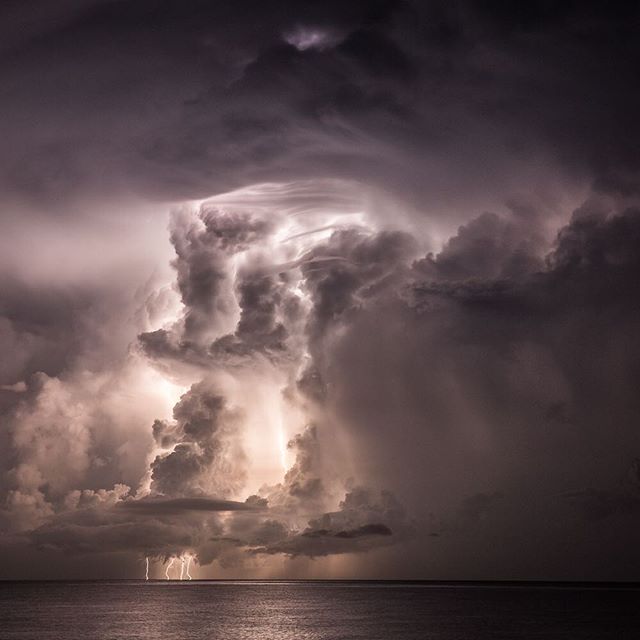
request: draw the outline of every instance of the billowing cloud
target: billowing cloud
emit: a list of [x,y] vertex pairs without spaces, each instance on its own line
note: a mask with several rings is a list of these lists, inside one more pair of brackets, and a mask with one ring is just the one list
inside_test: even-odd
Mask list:
[[34,0],[1,8],[0,75],[5,96],[0,102],[0,215],[0,546],[13,549],[2,575],[22,575],[18,558],[61,558],[80,576],[87,556],[105,569],[116,556],[137,575],[145,556],[159,578],[176,559],[192,562],[200,575],[635,578],[640,559],[632,541],[638,514],[638,400],[640,241],[636,9],[592,3],[505,5],[501,3],[376,1],[306,3],[112,2],[69,2],[52,8]]
[[243,453],[237,441],[237,424],[240,418],[225,406],[225,399],[216,393],[206,381],[201,381],[185,393],[173,410],[174,423],[156,421],[153,428],[156,442],[170,446],[167,452],[159,453],[151,463],[151,493],[171,497],[215,495],[222,497],[235,494],[243,483]]

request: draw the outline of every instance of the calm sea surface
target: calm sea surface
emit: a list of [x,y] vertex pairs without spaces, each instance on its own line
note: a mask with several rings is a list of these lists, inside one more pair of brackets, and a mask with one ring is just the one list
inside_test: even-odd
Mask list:
[[323,640],[327,639],[398,640],[411,639],[440,640],[517,639],[640,639],[640,589],[607,587],[531,587],[435,585],[409,583],[307,582],[147,582],[74,582],[58,583],[0,582],[0,639],[102,640],[135,639]]

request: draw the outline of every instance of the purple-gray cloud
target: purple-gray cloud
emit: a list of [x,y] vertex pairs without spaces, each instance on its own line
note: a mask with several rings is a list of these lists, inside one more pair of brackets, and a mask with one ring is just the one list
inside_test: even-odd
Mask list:
[[0,188],[0,543],[12,552],[0,576],[21,576],[30,557],[49,578],[47,559],[68,557],[70,575],[85,575],[81,558],[94,557],[106,574],[116,555],[135,572],[144,556],[154,559],[160,578],[171,558],[194,558],[202,575],[310,575],[461,578],[480,577],[636,578],[640,560],[633,538],[640,515],[638,485],[640,214],[637,7],[621,3],[380,1],[273,3],[150,0],[43,3],[7,2],[0,10]]

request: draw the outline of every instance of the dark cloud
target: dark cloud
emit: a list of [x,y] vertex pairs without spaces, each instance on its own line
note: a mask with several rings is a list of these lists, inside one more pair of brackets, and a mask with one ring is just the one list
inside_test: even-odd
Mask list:
[[[330,339],[329,330],[337,326],[348,326],[351,315],[355,314],[366,304],[367,298],[375,298],[380,291],[398,284],[402,277],[402,267],[411,257],[415,249],[412,238],[407,234],[400,232],[384,232],[373,235],[357,229],[335,231],[328,242],[313,249],[308,257],[309,261],[302,265],[302,271],[313,305],[306,329],[312,361],[303,373],[298,383],[301,389],[316,400],[321,400],[326,391],[324,379],[320,373],[325,357],[322,343],[324,339]],[[324,258],[324,262],[315,262]]]
[[[228,334],[194,342],[193,351],[204,357],[195,370],[201,376],[209,362],[241,379],[261,357],[278,322],[289,338],[302,342],[306,356],[287,346],[287,360],[273,360],[273,371],[286,372],[276,388],[293,405],[299,404],[315,421],[288,442],[295,459],[279,484],[265,486],[245,501],[234,499],[242,491],[249,466],[241,444],[243,418],[212,374],[191,386],[175,405],[172,420],[158,419],[150,427],[157,449],[149,465],[149,496],[134,495],[128,488],[75,491],[93,458],[90,423],[67,438],[63,413],[49,413],[47,397],[73,397],[58,381],[41,374],[22,391],[25,403],[17,425],[19,464],[14,464],[7,512],[36,546],[76,553],[128,549],[168,558],[190,552],[202,564],[215,560],[229,567],[250,558],[281,554],[294,558],[318,558],[409,546],[423,532],[422,562],[439,543],[442,563],[479,536],[486,544],[507,529],[517,532],[493,553],[497,567],[508,567],[528,536],[536,538],[544,555],[553,559],[559,538],[547,528],[552,517],[560,531],[572,529],[576,511],[592,523],[610,519],[622,527],[637,514],[637,464],[632,464],[623,488],[610,483],[624,458],[637,449],[635,380],[638,359],[636,290],[640,268],[636,253],[640,216],[634,207],[610,213],[594,199],[579,208],[548,249],[537,216],[515,208],[507,218],[487,213],[462,226],[438,253],[420,257],[414,240],[408,233],[343,227],[329,230],[319,242],[302,235],[312,246],[283,271],[255,247],[245,217],[229,236],[244,262],[230,274],[228,252],[220,262],[232,300],[239,305]],[[342,470],[336,436],[343,433],[359,455],[357,470],[367,484],[338,487]],[[196,298],[183,298],[184,316],[198,308],[204,333],[218,321],[216,306],[200,306]],[[224,339],[247,346],[236,369],[216,350]],[[64,473],[42,453],[54,439],[69,460]],[[180,290],[196,291],[199,274],[177,268]],[[189,331],[180,319],[166,330],[179,343]],[[219,250],[219,235],[202,238],[202,246]],[[200,215],[181,219],[184,230],[203,219]],[[177,258],[188,265],[195,247],[189,247]],[[615,438],[601,426],[615,417]],[[183,349],[170,357],[173,362],[188,362]],[[578,535],[577,548],[590,543],[587,532]],[[297,308],[285,312],[296,287]],[[533,495],[536,519],[524,507]],[[219,290],[206,287],[202,298],[218,296]],[[40,426],[55,416],[47,432]],[[229,513],[223,524],[217,513]],[[157,363],[168,356],[154,353]]]
[[203,208],[198,220],[193,221],[175,216],[171,238],[177,257],[174,263],[177,273],[177,283],[186,312],[184,320],[184,341],[199,343],[206,334],[219,329],[220,315],[223,320],[233,309],[233,301],[228,282],[227,261],[229,255],[246,248],[249,243],[255,242],[266,235],[269,224],[262,220],[254,220],[246,216],[236,216]]
[[[0,240],[0,509],[1,545],[33,545],[45,554],[131,553],[162,559],[190,556],[228,572],[285,555],[292,564],[332,555],[369,554],[375,566],[427,576],[570,576],[635,577],[639,560],[628,544],[638,513],[638,416],[640,246],[637,7],[620,3],[371,0],[290,3],[141,0],[43,3],[7,2],[0,10],[0,211],[7,231]],[[149,202],[193,201],[173,208],[165,238],[165,204],[151,212]]]
[[607,488],[591,488],[564,492],[559,497],[569,502],[587,521],[596,522],[617,517],[629,518],[640,516],[640,488],[639,477],[640,459],[635,458],[629,466],[626,474],[614,485]]
[[81,522],[67,521],[59,518],[39,527],[29,534],[29,541],[38,549],[60,551],[70,554],[90,554],[94,553],[131,551],[151,556],[166,557],[183,553],[185,548],[193,548],[207,536],[206,530],[193,526],[189,523],[163,522],[158,520],[140,521],[129,519],[116,519],[97,516],[90,520],[85,517]]
[[[543,165],[561,166],[565,177],[592,179],[603,189],[635,193],[638,171],[636,109],[638,97],[632,71],[638,56],[633,25],[638,13],[633,8],[592,3],[568,3],[552,8],[545,2],[530,2],[526,10],[497,3],[388,2],[304,3],[291,11],[290,3],[239,2],[224,7],[206,2],[177,3],[148,0],[137,2],[62,3],[57,11],[30,1],[24,9],[5,9],[8,33],[2,66],[5,155],[2,160],[5,190],[29,200],[54,196],[62,199],[81,192],[138,191],[157,197],[201,197],[253,182],[334,176],[364,179],[441,210],[442,202],[464,202],[471,193],[490,200],[492,183],[508,190],[523,183],[518,174],[553,176]],[[461,174],[465,176],[465,193],[454,194]]]
[[258,256],[235,276],[231,262],[234,255],[243,253],[273,234],[273,222],[263,217],[241,213],[227,213],[203,204],[196,218],[187,214],[173,216],[171,240],[177,254],[173,264],[177,274],[177,283],[185,310],[183,318],[170,329],[160,329],[139,335],[140,344],[147,355],[157,359],[176,360],[207,368],[220,364],[243,363],[255,352],[273,358],[286,355],[288,333],[283,321],[293,321],[299,313],[298,300],[289,290],[291,283],[286,271],[274,272],[273,267]]
[[[125,349],[131,336],[117,324],[132,306],[124,295],[108,285],[98,288],[85,284],[81,285],[33,283],[11,275],[7,272],[0,285],[2,292],[0,299],[0,341],[4,347],[5,356],[0,365],[0,383],[12,384],[40,371],[52,376],[57,375],[81,356],[83,362],[96,368],[109,366],[113,360],[113,351],[120,349],[119,357]],[[111,331],[104,334],[104,327],[111,325]],[[114,313],[114,307],[119,309],[121,313]],[[93,357],[87,351],[93,351]]]
[[284,475],[283,481],[274,486],[264,486],[260,492],[272,508],[285,513],[311,513],[322,511],[328,497],[329,489],[325,478],[326,472],[322,446],[318,436],[318,428],[314,425],[308,425],[302,433],[298,434],[287,443],[287,448],[295,454],[295,461]]
[[629,493],[608,491],[596,489],[586,489],[567,493],[563,497],[582,514],[587,521],[596,521],[608,519],[614,516],[638,516],[640,512],[640,496]]
[[392,535],[392,531],[385,524],[370,524],[366,525],[363,525],[355,529],[349,530],[344,530],[334,533],[335,537],[351,539],[365,536],[376,535],[388,536]]
[[368,524],[351,530],[333,531],[325,529],[309,529],[298,535],[265,547],[256,549],[252,553],[261,554],[283,553],[293,557],[303,555],[314,557],[339,554],[365,552],[376,546],[378,537],[392,536],[392,532],[385,524]]
[[299,556],[319,557],[333,554],[362,553],[379,547],[396,543],[413,535],[412,525],[407,519],[402,506],[393,495],[387,492],[377,492],[365,487],[355,487],[346,493],[338,511],[322,514],[319,518],[309,521],[307,526],[302,532],[288,532],[285,536],[250,551],[255,554],[278,554],[283,553],[292,557]]
[[543,266],[541,255],[544,245],[544,240],[540,233],[536,234],[536,219],[531,220],[531,216],[515,216],[511,219],[505,219],[491,213],[485,213],[459,228],[457,235],[449,240],[437,257],[430,253],[426,258],[416,262],[415,268],[424,273],[425,278],[437,281],[461,281],[470,280],[483,281],[517,277],[541,270]]
[[283,322],[278,318],[279,312],[282,308],[286,315],[291,316],[297,314],[298,300],[286,292],[288,281],[286,274],[268,275],[259,271],[242,274],[237,285],[240,316],[235,332],[217,339],[210,348],[214,358],[243,358],[255,352],[276,356],[287,350],[288,332]]
[[[388,285],[369,288],[370,296],[358,296],[358,305],[351,306],[351,298],[339,298],[343,290],[354,291],[357,285],[327,288],[337,299],[349,299],[349,315],[331,310],[313,348],[322,355],[314,361],[318,380],[330,380],[322,402],[332,407],[337,420],[348,421],[357,449],[373,477],[379,468],[400,494],[421,513],[436,508],[457,536],[479,529],[499,536],[506,527],[520,530],[525,521],[543,537],[548,534],[543,523],[557,517],[569,528],[570,513],[550,515],[555,508],[550,504],[559,487],[587,486],[598,477],[604,481],[638,450],[634,415],[638,404],[631,382],[637,376],[638,261],[634,248],[640,219],[635,208],[609,214],[592,201],[576,211],[545,258],[540,236],[527,235],[528,230],[537,229],[514,213],[515,219],[482,215],[462,228],[438,253],[414,263],[410,272],[402,262],[391,264]],[[599,491],[575,495],[573,500],[594,512],[625,511],[636,500]],[[532,524],[524,510],[528,494],[551,501],[540,506],[539,521]],[[330,280],[333,268],[344,271],[356,268],[351,265],[328,266],[309,277]],[[539,542],[549,551],[558,542],[551,537]],[[571,419],[558,419],[554,406]],[[511,541],[512,548],[520,548],[517,538]]]
[[178,514],[190,511],[201,511],[222,512],[244,510],[250,510],[260,508],[250,501],[241,502],[203,497],[192,497],[190,498],[148,498],[126,501],[118,504],[118,508],[146,515]]
[[183,396],[173,410],[174,424],[155,422],[154,427],[156,441],[165,441],[165,432],[170,431],[172,447],[168,452],[158,454],[151,464],[151,493],[172,497],[188,497],[214,495],[226,496],[237,490],[244,480],[244,457],[239,443],[237,430],[238,416],[227,407],[224,397],[218,394],[210,382],[205,380],[192,386]]

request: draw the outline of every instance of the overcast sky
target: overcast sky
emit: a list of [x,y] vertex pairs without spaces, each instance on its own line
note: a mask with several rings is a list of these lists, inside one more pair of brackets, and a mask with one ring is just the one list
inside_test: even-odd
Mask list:
[[223,577],[637,580],[640,570],[640,394],[640,160],[639,11],[626,2],[333,1],[5,0],[0,13],[0,578]]

